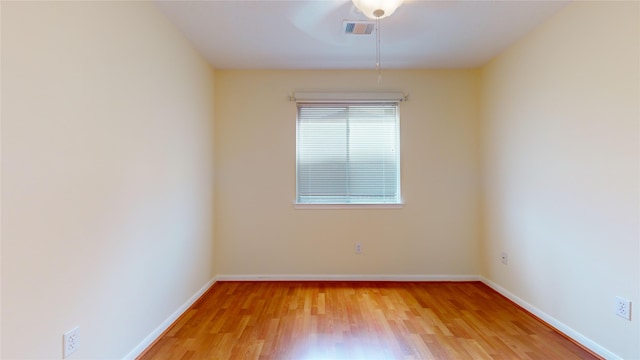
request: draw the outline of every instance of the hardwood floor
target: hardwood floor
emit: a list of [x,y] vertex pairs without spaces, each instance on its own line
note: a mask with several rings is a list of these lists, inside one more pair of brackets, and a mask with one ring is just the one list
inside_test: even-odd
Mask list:
[[218,282],[200,299],[153,345],[139,359],[365,359],[598,359],[480,282]]

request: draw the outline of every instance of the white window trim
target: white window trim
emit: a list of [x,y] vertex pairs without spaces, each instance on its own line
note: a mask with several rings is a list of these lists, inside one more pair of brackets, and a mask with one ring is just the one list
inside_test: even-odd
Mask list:
[[[295,102],[308,103],[317,102],[321,103],[334,102],[343,102],[347,103],[356,102],[383,102],[387,101],[400,103],[408,100],[409,95],[403,92],[390,91],[372,92],[301,92],[299,91],[290,96],[290,100]],[[322,204],[298,203],[297,200],[293,202],[294,209],[377,209],[399,209],[404,207],[404,201],[402,198],[396,203],[360,203],[348,204],[350,203]],[[401,179],[401,168],[397,176]],[[398,186],[400,192],[401,183]],[[400,168],[400,161],[398,165]]]
[[400,209],[404,207],[404,202],[397,203],[371,204],[315,204],[295,203],[295,201],[293,205],[294,209],[313,210],[323,210],[346,209]]

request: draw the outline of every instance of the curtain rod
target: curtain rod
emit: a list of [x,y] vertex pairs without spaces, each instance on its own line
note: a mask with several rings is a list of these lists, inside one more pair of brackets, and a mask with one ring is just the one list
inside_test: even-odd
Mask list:
[[378,101],[396,101],[401,102],[408,101],[409,95],[399,91],[361,92],[333,92],[329,91],[317,92],[297,91],[289,95],[289,100],[295,102],[313,102],[336,101],[369,101],[373,102]]

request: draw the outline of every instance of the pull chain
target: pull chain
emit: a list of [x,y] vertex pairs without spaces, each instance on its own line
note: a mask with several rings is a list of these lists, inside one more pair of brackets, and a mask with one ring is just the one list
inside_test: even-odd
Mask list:
[[378,73],[378,77],[377,80],[378,84],[382,84],[382,76],[380,62],[380,17],[377,17],[376,20],[376,69]]

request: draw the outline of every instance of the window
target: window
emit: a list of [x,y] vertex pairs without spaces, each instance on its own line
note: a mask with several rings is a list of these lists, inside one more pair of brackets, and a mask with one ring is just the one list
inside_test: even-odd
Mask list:
[[392,102],[363,102],[337,103],[297,102],[297,152],[296,175],[297,194],[296,203],[301,204],[401,204],[400,187],[399,128],[398,101]]

